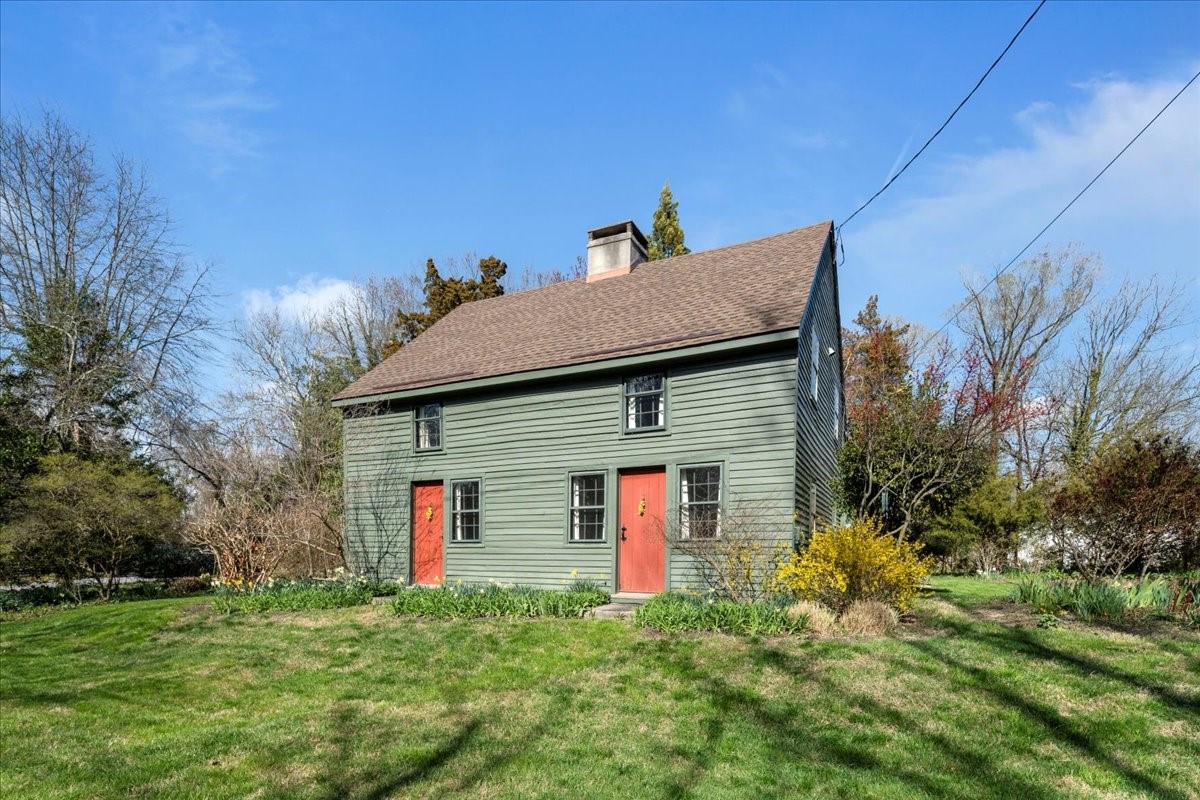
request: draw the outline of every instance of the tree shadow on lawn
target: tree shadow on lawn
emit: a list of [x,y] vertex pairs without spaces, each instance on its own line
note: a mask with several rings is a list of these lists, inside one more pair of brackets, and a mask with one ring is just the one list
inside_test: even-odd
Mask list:
[[[343,702],[333,711],[333,745],[324,759],[325,766],[312,783],[318,788],[317,796],[323,800],[381,800],[395,796],[402,796],[423,783],[427,789],[437,788],[439,794],[452,796],[476,786],[518,757],[528,754],[555,726],[571,703],[568,692],[555,686],[546,702],[546,710],[536,717],[532,725],[500,740],[488,735],[483,723],[476,715],[470,718],[430,752],[414,760],[409,758],[398,761],[389,752],[386,740],[372,720],[364,718],[353,705]],[[356,767],[355,762],[365,761],[366,766]],[[280,797],[291,796],[295,792],[283,792]],[[488,753],[484,759],[477,758],[480,753]]]
[[[699,669],[691,658],[680,655],[667,656],[673,668],[702,688],[715,706],[715,719],[742,717],[753,722],[758,732],[764,734],[772,751],[794,761],[808,764],[818,770],[834,768],[847,771],[847,783],[857,776],[865,780],[902,783],[913,793],[973,800],[983,797],[1010,798],[1018,793],[1031,800],[1056,797],[1056,793],[990,761],[983,756],[927,728],[924,721],[883,704],[862,693],[848,693],[846,689],[813,672],[811,664],[771,645],[755,644],[749,656],[760,665],[768,665],[802,681],[811,681],[882,724],[910,734],[919,730],[922,737],[953,760],[957,775],[940,779],[914,757],[911,768],[879,757],[870,746],[848,740],[839,726],[814,726],[800,707],[729,683],[724,677]],[[711,756],[702,756],[688,775],[677,780],[667,794],[668,798],[685,796],[711,766]],[[714,728],[709,720],[708,738],[722,731],[719,722]]]
[[[820,769],[843,769],[852,774],[865,771],[864,780],[904,784],[910,792],[972,800],[1020,796],[1029,800],[1060,797],[1060,791],[1045,784],[1044,779],[1030,779],[1020,768],[1003,766],[998,760],[933,729],[930,719],[898,709],[862,692],[851,690],[814,671],[813,663],[770,643],[755,643],[749,655],[758,664],[771,667],[797,680],[815,683],[827,695],[841,698],[854,710],[868,716],[886,736],[889,729],[920,738],[952,766],[933,769],[914,755],[911,766],[878,756],[869,743],[856,742],[837,726],[814,725],[804,708],[730,683],[722,676],[703,669],[688,655],[664,648],[658,656],[675,671],[706,692],[715,709],[706,723],[705,746],[699,754],[689,754],[693,767],[687,775],[677,778],[666,796],[685,797],[712,766],[712,755],[729,719],[745,717],[765,736],[772,750],[789,759]],[[1004,707],[1014,710],[1043,733],[1046,740],[1055,741],[1154,797],[1184,800],[1186,793],[1142,772],[1086,734],[1078,725],[1046,705],[1026,699],[1001,676],[948,654],[933,641],[905,641],[903,645],[968,677],[971,688]],[[1136,688],[1148,690],[1176,710],[1194,714],[1195,706],[1190,700],[1169,689],[1092,660],[1046,646],[1033,640],[1026,631],[1006,629],[1004,635],[991,635],[961,625],[958,635],[1009,653],[1018,650],[1042,659],[1052,659],[1082,673],[1101,673]],[[911,672],[931,671],[905,658],[904,668]]]
[[[906,645],[969,677],[970,685],[1004,707],[1017,711],[1026,719],[1042,729],[1048,739],[1052,739],[1122,777],[1132,784],[1156,797],[1186,799],[1186,795],[1181,791],[1165,785],[1126,763],[1115,753],[1107,751],[1089,736],[1076,724],[1048,705],[1025,698],[1004,679],[984,668],[968,663],[945,652],[930,641],[907,641]],[[1032,643],[1031,649],[1043,658],[1050,657],[1076,668],[1096,662]],[[1173,692],[1141,680],[1131,680],[1098,663],[1096,671],[1119,680],[1123,678],[1132,685],[1174,696]],[[995,646],[984,637],[971,635],[967,637]]]
[[333,730],[333,744],[327,759],[326,769],[315,783],[322,789],[318,796],[326,800],[345,800],[350,797],[359,800],[381,800],[430,777],[473,743],[482,725],[478,718],[471,718],[450,737],[428,753],[412,762],[389,764],[382,758],[372,760],[369,768],[357,769],[352,765],[359,752],[379,745],[370,738],[371,727],[360,723],[360,716],[352,706],[341,705],[334,711]]
[[[970,604],[946,598],[971,618],[971,623],[944,618],[937,619],[937,626],[958,637],[968,639],[1007,653],[1016,651],[1033,658],[1068,666],[1085,675],[1098,673],[1110,679],[1124,683],[1132,688],[1149,692],[1171,707],[1186,714],[1200,714],[1200,705],[1197,700],[1180,693],[1169,687],[1145,679],[1098,660],[1052,647],[1043,642],[1029,630],[1016,626],[1004,626],[1002,631],[988,632],[981,630],[980,623],[986,625],[991,622],[981,612],[981,604]],[[1100,623],[1091,623],[1092,627],[1138,636],[1159,649],[1180,657],[1193,672],[1200,672],[1200,642],[1191,651],[1159,635],[1145,635],[1141,632],[1122,627],[1106,626]],[[1024,608],[1018,604],[1005,600],[994,600],[983,604],[983,609],[1001,603],[1016,608]],[[950,591],[934,588],[933,592],[946,592]]]

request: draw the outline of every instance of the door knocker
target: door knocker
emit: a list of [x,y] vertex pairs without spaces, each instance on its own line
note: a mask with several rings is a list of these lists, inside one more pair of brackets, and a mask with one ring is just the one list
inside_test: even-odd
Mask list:
[[644,516],[646,509],[646,501],[644,497],[640,501],[638,508],[638,516]]
[[426,516],[427,521],[431,521],[434,515],[434,509],[432,505],[427,507]]

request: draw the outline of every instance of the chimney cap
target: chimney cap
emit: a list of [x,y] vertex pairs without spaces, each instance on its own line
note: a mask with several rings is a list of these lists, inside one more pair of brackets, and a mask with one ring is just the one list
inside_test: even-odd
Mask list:
[[629,233],[641,245],[643,250],[648,249],[648,241],[633,220],[627,220],[588,230],[588,238],[589,244],[597,240],[624,233]]

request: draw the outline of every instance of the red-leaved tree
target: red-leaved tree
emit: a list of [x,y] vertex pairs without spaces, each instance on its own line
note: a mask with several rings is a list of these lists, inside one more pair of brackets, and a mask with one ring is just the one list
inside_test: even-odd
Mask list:
[[858,330],[844,332],[848,436],[839,458],[839,494],[844,507],[860,516],[881,516],[888,531],[901,539],[953,505],[981,482],[992,466],[993,443],[997,432],[1009,430],[1028,409],[1022,400],[1031,362],[1020,363],[1017,375],[1001,393],[993,390],[986,361],[974,347],[961,352],[945,343],[923,358],[918,358],[909,325],[884,320],[878,313],[875,297],[855,319]]

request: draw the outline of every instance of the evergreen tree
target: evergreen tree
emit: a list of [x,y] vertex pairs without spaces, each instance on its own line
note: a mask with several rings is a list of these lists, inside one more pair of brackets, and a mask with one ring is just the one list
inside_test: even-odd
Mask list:
[[651,261],[690,253],[684,242],[685,234],[678,217],[678,202],[674,200],[668,181],[664,183],[660,196],[659,204],[653,215],[652,233],[649,240],[648,257]]
[[424,286],[424,311],[399,311],[397,315],[396,328],[392,338],[385,349],[384,356],[389,356],[462,304],[503,295],[504,289],[501,282],[507,270],[507,265],[493,255],[479,260],[477,278],[443,278],[433,260],[428,258]]

